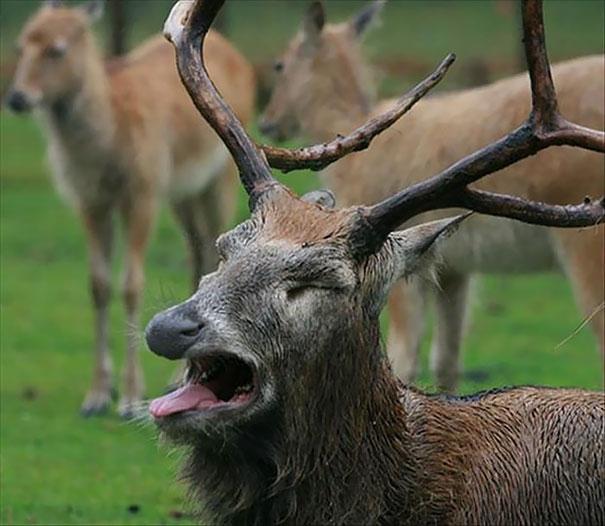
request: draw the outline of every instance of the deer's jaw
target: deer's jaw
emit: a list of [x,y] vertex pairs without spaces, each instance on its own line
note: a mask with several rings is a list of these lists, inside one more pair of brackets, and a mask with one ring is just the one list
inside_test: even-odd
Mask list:
[[272,404],[274,397],[272,385],[253,360],[233,352],[223,351],[203,353],[188,360],[188,371],[184,383],[176,390],[151,402],[149,410],[160,430],[170,438],[179,442],[196,443],[201,435],[210,436],[216,434],[224,437],[225,430],[236,431],[239,426],[254,421],[255,417],[264,414]]

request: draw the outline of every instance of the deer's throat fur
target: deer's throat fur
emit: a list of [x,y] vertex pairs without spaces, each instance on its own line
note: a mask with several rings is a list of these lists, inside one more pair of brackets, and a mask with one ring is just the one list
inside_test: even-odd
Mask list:
[[[392,374],[379,343],[377,321],[373,330],[358,333],[371,335],[369,342],[339,333],[333,339],[346,338],[346,344],[334,345],[330,364],[323,361],[301,378],[290,378],[272,418],[241,438],[240,444],[224,444],[217,450],[209,451],[205,445],[192,448],[185,474],[191,484],[195,498],[203,503],[205,519],[221,524],[269,524],[280,523],[331,524],[376,523],[388,517],[395,501],[399,508],[406,507],[407,495],[412,484],[411,463],[406,446],[405,416],[400,401],[400,387]],[[315,385],[322,379],[330,382],[331,388],[308,394],[308,385]],[[346,363],[343,354],[350,358],[346,371],[334,363]],[[364,353],[350,346],[366,344]],[[388,444],[390,448],[374,448],[372,444]]]

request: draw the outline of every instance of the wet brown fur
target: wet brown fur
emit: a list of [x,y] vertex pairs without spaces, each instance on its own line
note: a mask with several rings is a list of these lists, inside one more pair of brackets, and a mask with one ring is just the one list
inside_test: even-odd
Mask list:
[[[380,343],[378,315],[385,293],[375,292],[391,281],[389,267],[399,259],[391,237],[379,253],[357,262],[347,249],[357,212],[355,208],[333,212],[299,200],[284,188],[267,195],[251,220],[226,235],[234,239],[218,272],[202,280],[197,294],[176,309],[194,309],[211,333],[216,322],[226,350],[236,341],[255,357],[274,379],[274,400],[259,415],[213,428],[211,423],[199,433],[180,438],[178,429],[170,434],[191,448],[184,472],[203,523],[254,525],[272,524],[411,525],[594,525],[605,524],[605,470],[603,445],[605,438],[605,395],[574,389],[524,387],[496,390],[463,397],[428,395],[395,379]],[[326,268],[349,265],[356,276],[348,289],[335,296],[319,296],[310,304],[301,304],[294,324],[288,306],[280,301],[284,277],[275,262],[319,249],[327,250],[323,258]]]

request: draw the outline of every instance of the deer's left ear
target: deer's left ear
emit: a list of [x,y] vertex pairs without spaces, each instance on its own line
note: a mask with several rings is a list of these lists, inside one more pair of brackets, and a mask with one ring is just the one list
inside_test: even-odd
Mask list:
[[390,234],[382,249],[380,254],[388,258],[392,272],[392,282],[416,274],[420,274],[431,266],[437,254],[441,244],[457,230],[461,222],[467,218],[471,213],[465,214],[423,224]]
[[351,19],[349,24],[352,31],[356,37],[362,37],[368,29],[378,22],[380,14],[387,0],[374,0]]
[[83,5],[82,8],[86,14],[91,24],[102,18],[104,11],[105,4],[104,0],[91,0]]

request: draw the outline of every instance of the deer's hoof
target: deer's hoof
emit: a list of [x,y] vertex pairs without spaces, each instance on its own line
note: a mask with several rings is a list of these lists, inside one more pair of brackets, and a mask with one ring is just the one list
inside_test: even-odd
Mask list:
[[118,405],[118,415],[124,420],[133,420],[140,414],[141,410],[141,401],[137,399],[132,399],[122,398]]
[[86,397],[81,407],[80,412],[81,415],[86,418],[100,415],[108,413],[111,403],[111,392],[107,392],[91,391]]

